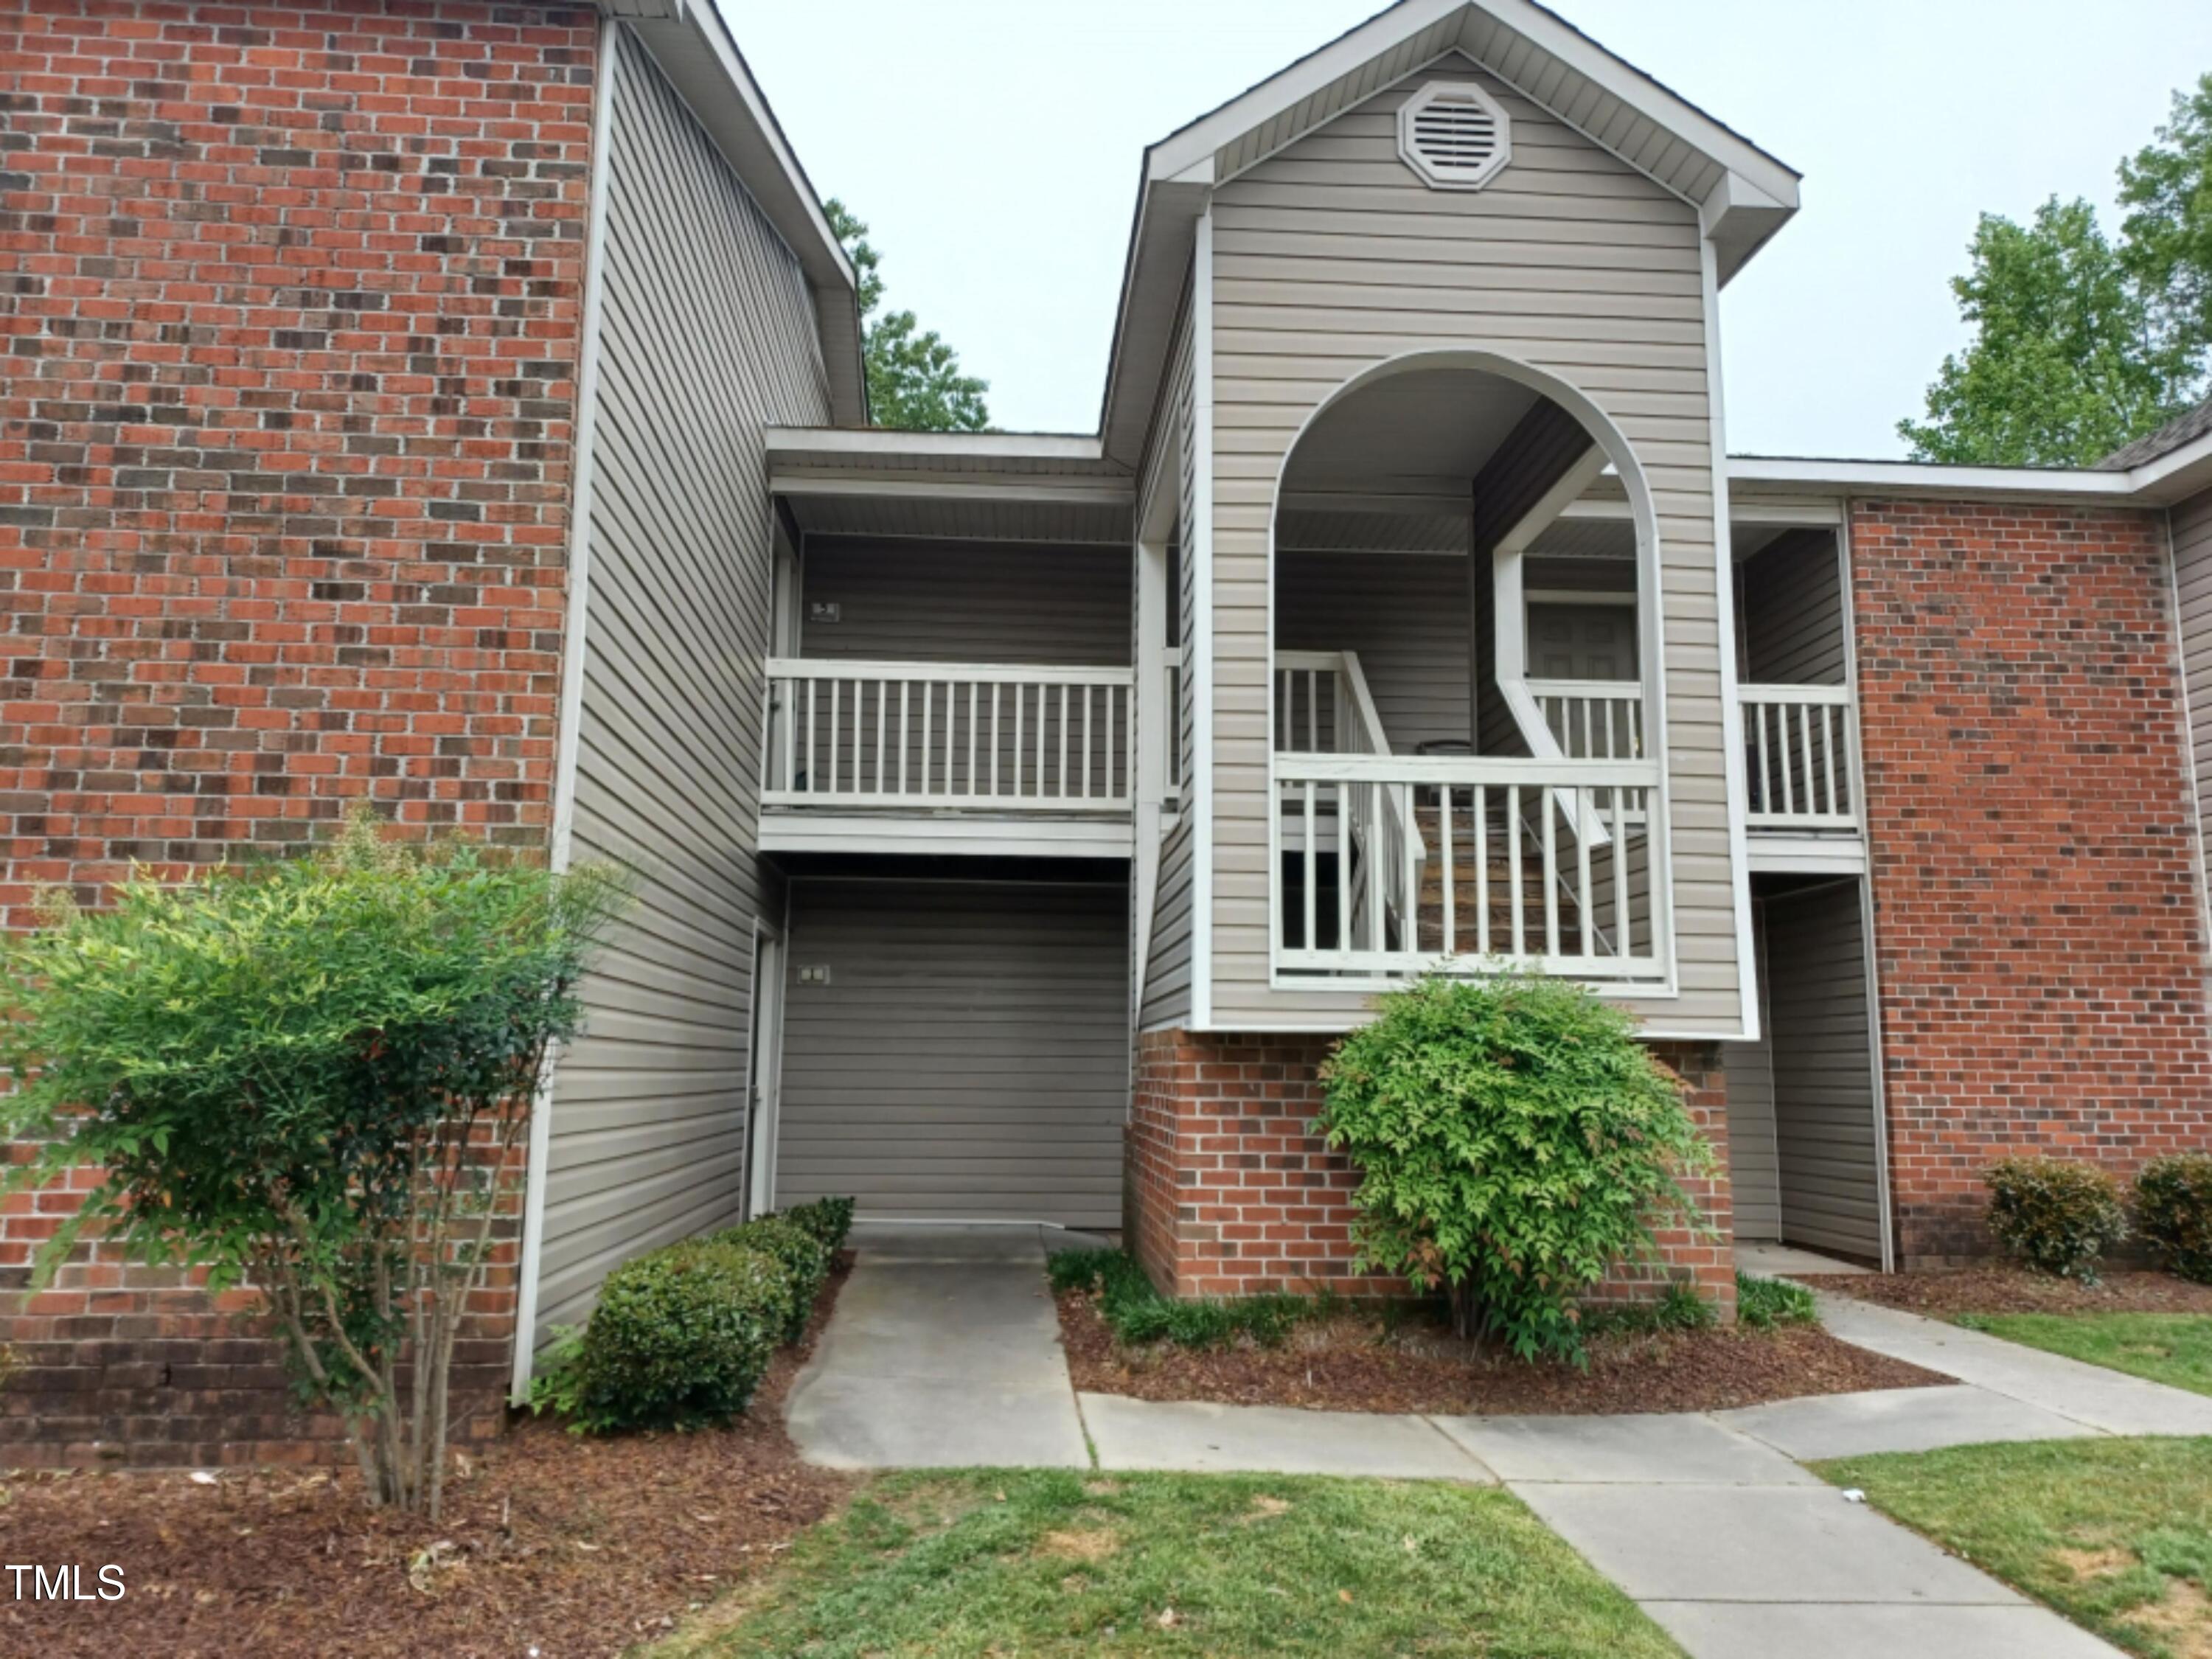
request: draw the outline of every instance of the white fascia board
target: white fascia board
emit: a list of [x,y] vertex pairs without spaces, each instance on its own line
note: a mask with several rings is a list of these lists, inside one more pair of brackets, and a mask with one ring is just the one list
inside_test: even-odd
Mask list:
[[1057,434],[920,432],[886,428],[810,428],[769,426],[764,431],[765,451],[771,461],[783,454],[846,455],[874,459],[951,459],[983,462],[1000,460],[1097,463],[1103,459],[1102,441],[1096,435]]
[[2172,505],[2212,487],[2212,432],[2132,470],[2127,475],[2145,495],[2164,505]]
[[2136,490],[2135,474],[2088,470],[1947,465],[1910,462],[1752,457],[1729,457],[1726,475],[1730,485],[1749,486],[1754,494],[1737,505],[1747,506],[1759,487],[1929,496],[1978,496],[2021,500],[2105,501],[2124,505]]
[[907,500],[994,501],[1124,508],[1133,507],[1133,488],[1127,480],[1085,478],[1046,474],[964,475],[957,473],[884,476],[798,468],[769,470],[769,488],[776,495],[793,497],[842,498],[876,497]]

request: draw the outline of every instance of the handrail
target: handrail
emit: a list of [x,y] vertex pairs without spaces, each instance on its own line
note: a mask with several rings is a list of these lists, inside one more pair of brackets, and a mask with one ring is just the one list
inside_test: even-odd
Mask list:
[[972,683],[1080,684],[1127,687],[1134,684],[1134,670],[1129,667],[996,665],[882,659],[773,657],[766,659],[765,670],[769,678],[804,680],[878,679]]
[[1851,690],[1842,684],[1740,684],[1737,694],[1743,715],[1747,792],[1746,824],[1754,830],[1802,831],[1857,830],[1861,826],[1853,780],[1852,760],[1857,741]]

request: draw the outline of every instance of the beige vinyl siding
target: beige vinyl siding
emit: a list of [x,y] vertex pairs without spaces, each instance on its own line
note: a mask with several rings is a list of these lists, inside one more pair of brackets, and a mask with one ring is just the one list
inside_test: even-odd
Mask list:
[[[1122,666],[1131,662],[1131,555],[1127,549],[1090,547],[1018,548],[925,542],[854,542],[809,538],[805,564],[801,654],[809,658],[1027,665]],[[814,607],[836,603],[841,614],[836,623],[815,620]]]
[[1771,1027],[1765,1014],[1767,971],[1763,940],[1756,966],[1762,1010],[1762,1039],[1755,1043],[1729,1043],[1723,1047],[1726,1091],[1730,1189],[1735,1237],[1744,1240],[1774,1241],[1782,1237],[1774,1074]]
[[1193,649],[1196,635],[1194,562],[1189,556],[1188,528],[1194,519],[1199,459],[1193,445],[1194,389],[1192,326],[1187,303],[1173,345],[1165,398],[1177,476],[1178,504],[1174,556],[1170,568],[1176,588],[1172,600],[1176,623],[1169,657],[1180,666],[1178,705],[1168,715],[1176,726],[1183,769],[1181,813],[1164,838],[1146,976],[1139,1000],[1139,1024],[1144,1030],[1170,1029],[1184,1025],[1191,1018],[1192,914],[1195,874],[1190,767],[1194,732]]
[[1878,1153],[1861,897],[1858,882],[1852,879],[1761,902],[1767,971],[1782,1237],[1791,1243],[1874,1260],[1881,1255]]
[[[1127,884],[1079,885],[798,879],[793,884],[775,1195],[780,1206],[830,1194],[855,1195],[863,1216],[1045,1221],[1080,1228],[1120,1225],[1121,1134],[1128,1091]],[[807,968],[827,968],[829,983],[799,982]]]
[[617,860],[639,873],[638,904],[586,988],[586,1029],[560,1058],[552,1103],[537,1330],[581,1319],[607,1271],[638,1252],[737,1217],[741,1201],[754,918],[780,905],[755,858],[761,664],[768,647],[771,545],[761,435],[765,423],[826,422],[830,403],[800,267],[635,40],[618,28],[605,235],[603,312],[574,835],[574,857]]
[[1742,624],[1743,678],[1750,684],[1846,684],[1846,646],[1837,540],[1832,531],[1811,530],[1789,532],[1736,568]]
[[2212,491],[2204,492],[2171,509],[2170,520],[2181,653],[2193,747],[2194,780],[2200,826],[2212,824]]
[[1276,636],[1283,649],[1356,652],[1393,751],[1410,755],[1424,740],[1467,738],[1469,706],[1468,561],[1465,556],[1376,553],[1291,553],[1280,555],[1277,583]]
[[1454,343],[1498,351],[1571,381],[1619,424],[1646,471],[1659,517],[1679,997],[1628,999],[1661,1031],[1726,1037],[1742,1030],[1723,744],[1720,605],[1727,601],[1717,565],[1699,234],[1694,210],[1490,76],[1478,76],[1513,119],[1514,161],[1480,192],[1426,190],[1395,155],[1395,110],[1432,72],[1423,71],[1218,189],[1214,200],[1214,708],[1216,793],[1212,976],[1216,1025],[1344,1026],[1365,1017],[1364,995],[1268,987],[1267,765],[1268,532],[1277,477],[1303,421],[1348,377],[1392,356]]

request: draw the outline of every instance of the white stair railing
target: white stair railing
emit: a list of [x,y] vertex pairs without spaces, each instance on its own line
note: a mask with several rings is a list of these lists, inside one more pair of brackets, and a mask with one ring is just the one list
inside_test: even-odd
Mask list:
[[1852,795],[1851,757],[1856,739],[1850,690],[1844,686],[1748,684],[1738,688],[1747,763],[1748,807],[1746,822],[1748,828],[1811,831],[1856,830],[1860,818]]
[[[1310,852],[1312,835],[1334,827],[1356,868],[1340,896],[1356,927],[1387,936],[1407,933],[1419,890],[1419,868],[1427,851],[1415,819],[1411,787],[1355,781],[1330,803],[1328,811],[1303,823]],[[1279,651],[1274,654],[1277,753],[1335,754],[1389,757],[1393,752],[1356,653]],[[1316,900],[1310,886],[1304,900],[1310,912]],[[1310,916],[1304,939],[1315,937]]]
[[1133,675],[1129,668],[1048,667],[773,658],[768,661],[762,802],[769,807],[823,805],[929,809],[1126,811],[1130,807]]

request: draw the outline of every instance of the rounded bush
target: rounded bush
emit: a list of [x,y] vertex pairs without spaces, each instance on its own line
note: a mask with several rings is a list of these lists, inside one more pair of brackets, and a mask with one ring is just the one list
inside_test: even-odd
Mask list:
[[770,1215],[710,1236],[713,1242],[757,1250],[775,1259],[788,1273],[793,1294],[791,1316],[779,1334],[779,1341],[793,1343],[803,1336],[816,1300],[828,1275],[832,1254],[817,1237],[786,1217]]
[[2093,1164],[2046,1158],[2016,1158],[2001,1161],[1984,1172],[1984,1181],[1991,1193],[1987,1218],[1990,1231],[2002,1248],[2035,1271],[2096,1284],[2100,1257],[2127,1236],[2128,1227],[2118,1184],[2108,1173]]
[[634,1260],[608,1276],[577,1352],[575,1397],[580,1420],[587,1427],[605,1430],[720,1424],[744,1412],[791,1318],[795,1298],[790,1275],[780,1261],[764,1252],[711,1238],[687,1241]]
[[1510,974],[1481,981],[1427,980],[1377,1000],[1378,1018],[1347,1036],[1323,1068],[1324,1111],[1316,1127],[1359,1170],[1355,1237],[1363,1266],[1449,1291],[1462,1333],[1498,1338],[1524,1358],[1583,1357],[1580,1298],[1624,1260],[1656,1257],[1655,1224],[1704,1224],[1680,1177],[1710,1171],[1714,1159],[1681,1103],[1679,1080],[1638,1041],[1630,1018],[1583,988],[1564,981]]
[[2144,1166],[2136,1182],[2136,1228],[2161,1265],[2176,1275],[2201,1283],[2212,1283],[2212,1156],[2199,1154],[2159,1158]]
[[780,1218],[809,1232],[821,1243],[832,1257],[843,1247],[854,1219],[856,1200],[851,1196],[823,1198],[780,1212]]

